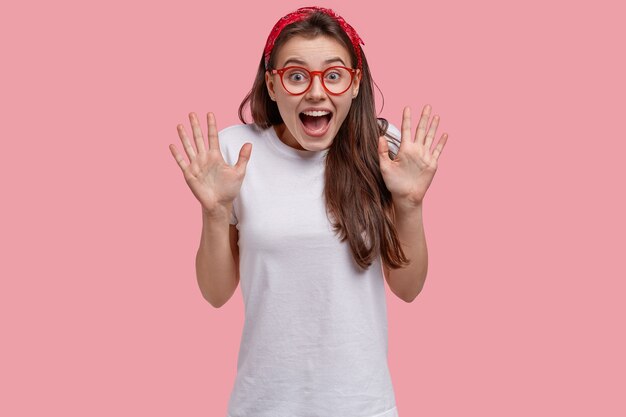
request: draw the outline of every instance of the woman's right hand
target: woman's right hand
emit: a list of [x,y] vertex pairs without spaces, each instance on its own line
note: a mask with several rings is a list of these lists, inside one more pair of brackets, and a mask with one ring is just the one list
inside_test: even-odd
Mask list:
[[197,150],[191,145],[186,135],[182,123],[177,126],[179,136],[189,160],[188,164],[173,144],[169,146],[171,153],[183,172],[184,177],[191,190],[202,206],[204,210],[212,213],[231,206],[233,201],[237,197],[244,178],[247,165],[251,154],[252,144],[247,142],[241,147],[237,163],[232,167],[225,162],[220,149],[216,123],[214,114],[210,112],[207,114],[208,132],[208,149],[206,149],[201,129],[196,114],[192,112],[189,116],[191,122],[192,130]]

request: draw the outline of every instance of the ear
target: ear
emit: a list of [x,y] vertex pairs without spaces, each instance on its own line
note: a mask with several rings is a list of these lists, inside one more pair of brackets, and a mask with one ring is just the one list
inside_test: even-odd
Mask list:
[[357,74],[356,72],[355,78],[353,82],[353,89],[352,91],[353,99],[357,97],[362,77],[362,73],[360,69],[357,69]]
[[273,77],[270,75],[269,71],[265,71],[265,78],[266,86],[270,97],[273,101],[277,100],[275,98],[276,94],[275,94]]

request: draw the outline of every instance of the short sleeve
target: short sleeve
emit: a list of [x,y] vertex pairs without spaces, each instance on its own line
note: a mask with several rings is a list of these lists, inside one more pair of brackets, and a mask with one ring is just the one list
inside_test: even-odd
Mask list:
[[391,123],[389,123],[387,131],[387,136],[391,136],[393,138],[388,138],[388,146],[390,151],[395,155],[396,155],[399,149],[401,138],[401,132],[396,126]]
[[400,131],[396,126],[391,123],[389,123],[388,126],[388,133],[392,136],[400,140],[401,136],[401,132]]

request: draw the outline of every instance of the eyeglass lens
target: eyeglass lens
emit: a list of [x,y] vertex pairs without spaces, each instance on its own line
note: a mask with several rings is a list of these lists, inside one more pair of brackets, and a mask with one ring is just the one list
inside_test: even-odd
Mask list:
[[[351,81],[351,72],[342,67],[334,67],[326,70],[323,75],[322,80],[325,87],[331,92],[337,94],[343,93],[349,88]],[[309,72],[302,68],[290,68],[283,72],[283,83],[288,92],[294,94],[298,94],[307,90],[311,82],[311,76]]]

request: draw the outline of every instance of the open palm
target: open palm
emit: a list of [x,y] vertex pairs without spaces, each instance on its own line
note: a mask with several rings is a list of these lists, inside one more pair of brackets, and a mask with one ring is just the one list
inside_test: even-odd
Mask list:
[[252,145],[247,143],[242,146],[237,163],[233,166],[228,165],[224,160],[220,149],[215,118],[213,113],[207,113],[208,135],[208,150],[205,146],[201,129],[195,113],[189,114],[197,151],[193,147],[187,137],[183,125],[178,125],[178,132],[185,151],[189,159],[189,164],[185,161],[181,154],[177,151],[174,145],[170,145],[170,150],[181,169],[188,185],[205,210],[211,211],[220,207],[227,207],[238,196],[245,174],[246,167],[250,157]]
[[388,154],[388,144],[384,137],[380,137],[378,147],[381,172],[386,185],[396,203],[411,207],[417,206],[421,204],[437,169],[437,162],[447,140],[448,135],[444,132],[433,151],[430,150],[439,121],[439,116],[435,115],[427,133],[426,131],[431,109],[430,105],[426,105],[423,109],[414,140],[411,136],[411,122],[410,107],[404,107],[401,130],[401,141],[396,158],[392,160]]

